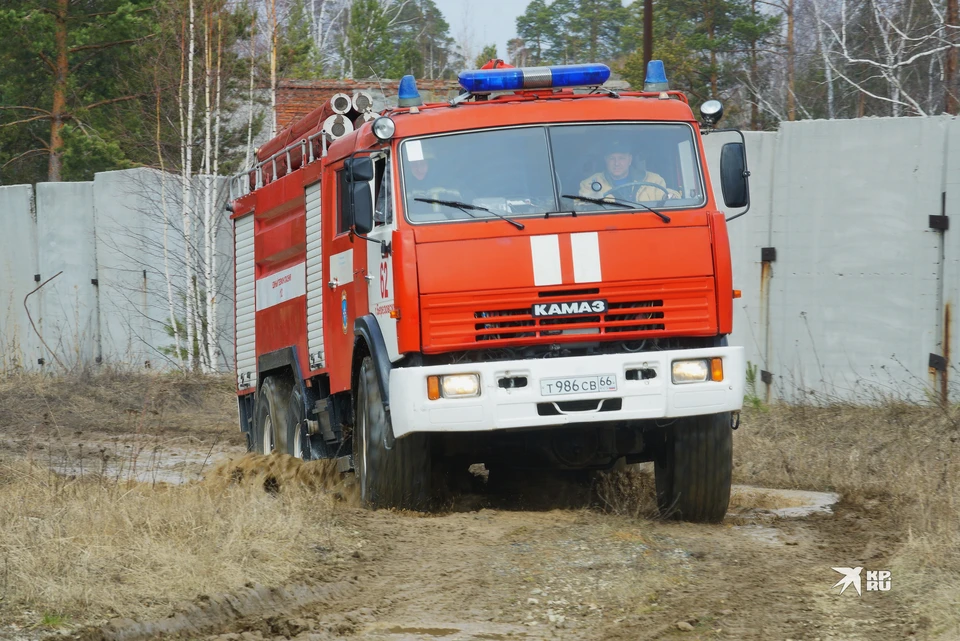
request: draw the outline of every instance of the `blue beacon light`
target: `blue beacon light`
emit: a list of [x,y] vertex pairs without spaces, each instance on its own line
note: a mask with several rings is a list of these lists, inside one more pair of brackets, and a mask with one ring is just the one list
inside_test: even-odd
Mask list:
[[464,71],[459,74],[459,83],[467,91],[474,94],[480,94],[498,91],[510,91],[526,89],[542,89],[580,86],[601,85],[609,79],[610,69],[605,64],[562,65],[546,67],[508,68]]
[[421,96],[416,85],[415,79],[413,75],[406,75],[401,78],[398,88],[398,107],[418,107],[424,104]]
[[644,83],[644,91],[649,92],[660,92],[669,90],[669,84],[665,72],[664,64],[662,60],[650,60],[647,65],[646,77]]

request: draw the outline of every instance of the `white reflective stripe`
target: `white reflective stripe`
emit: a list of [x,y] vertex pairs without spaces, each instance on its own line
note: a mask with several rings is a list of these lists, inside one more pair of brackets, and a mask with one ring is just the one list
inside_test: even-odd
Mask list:
[[555,235],[545,235],[543,236],[531,236],[530,240],[534,275],[534,285],[539,286],[562,284],[562,277],[559,244],[559,237]]
[[256,298],[258,312],[286,301],[306,295],[305,263],[300,263],[292,267],[257,280],[257,293]]
[[574,278],[576,283],[602,282],[598,234],[597,232],[588,232],[586,233],[574,233],[570,235],[573,256]]

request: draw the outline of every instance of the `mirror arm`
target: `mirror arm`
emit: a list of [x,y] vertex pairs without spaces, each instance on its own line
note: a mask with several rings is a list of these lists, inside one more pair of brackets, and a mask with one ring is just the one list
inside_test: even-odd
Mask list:
[[384,243],[383,241],[376,239],[368,237],[370,236],[363,235],[356,231],[356,226],[354,225],[350,227],[350,231],[351,243],[353,236],[372,243],[377,243],[382,246]]
[[[743,145],[744,151],[743,157],[744,159],[744,166],[743,177],[748,179],[751,174],[748,168],[748,162],[747,158],[745,137],[742,131],[738,128],[730,128],[714,129],[712,128],[708,130],[701,129],[701,135],[706,135],[709,133],[722,133],[729,132],[738,134]],[[750,209],[751,204],[748,200],[746,207],[743,211],[725,219],[727,223],[746,214]]]

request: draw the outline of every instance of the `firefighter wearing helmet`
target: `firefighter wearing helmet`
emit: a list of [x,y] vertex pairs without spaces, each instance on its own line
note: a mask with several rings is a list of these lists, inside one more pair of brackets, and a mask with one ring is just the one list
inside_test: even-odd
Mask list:
[[615,140],[606,146],[604,156],[605,169],[586,178],[579,184],[579,195],[583,197],[596,198],[608,197],[625,199],[641,202],[657,202],[681,197],[680,193],[666,187],[666,182],[659,174],[635,166],[633,152],[625,141]]

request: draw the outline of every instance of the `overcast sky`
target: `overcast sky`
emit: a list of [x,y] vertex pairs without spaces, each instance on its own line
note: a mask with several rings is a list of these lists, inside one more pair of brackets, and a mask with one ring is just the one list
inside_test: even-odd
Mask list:
[[524,11],[530,0],[435,0],[435,4],[441,11],[450,25],[450,34],[459,45],[466,38],[472,55],[476,56],[484,45],[496,43],[499,57],[506,59],[506,42],[516,36],[516,17]]

